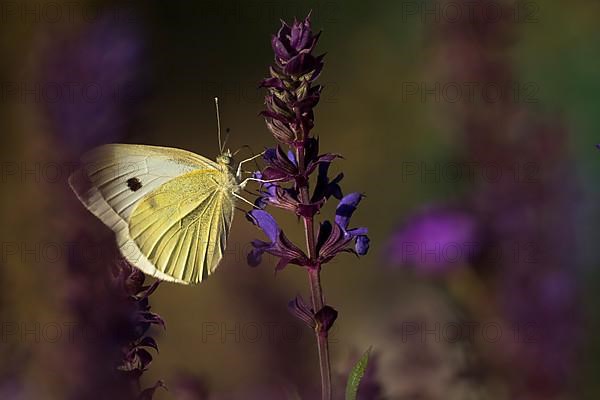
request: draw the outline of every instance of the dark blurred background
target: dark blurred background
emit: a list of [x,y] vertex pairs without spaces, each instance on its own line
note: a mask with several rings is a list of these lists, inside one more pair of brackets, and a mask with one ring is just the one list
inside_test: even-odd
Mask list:
[[[586,0],[553,1],[280,1],[85,2],[6,1],[0,2],[0,177],[1,181],[0,338],[0,399],[108,398],[112,381],[96,370],[111,367],[103,337],[115,334],[95,329],[112,317],[110,296],[104,290],[102,274],[112,268],[116,256],[111,233],[76,201],[66,182],[83,151],[112,141],[184,148],[214,159],[218,152],[213,97],[220,98],[222,126],[228,130],[232,150],[249,144],[255,152],[274,144],[261,116],[264,92],[257,88],[273,60],[270,39],[285,19],[304,18],[312,9],[313,29],[323,31],[317,51],[328,54],[320,81],[325,87],[316,115],[315,134],[319,136],[322,151],[343,154],[332,170],[344,173],[343,189],[366,193],[352,225],[368,227],[372,245],[367,257],[342,256],[323,270],[326,300],[339,311],[331,346],[335,379],[343,382],[352,363],[370,345],[374,350],[372,371],[361,393],[362,399],[597,399],[600,352],[596,336],[598,297],[597,247],[599,140],[600,3]],[[141,379],[145,388],[162,378],[170,391],[157,390],[155,399],[287,398],[296,392],[309,399],[319,381],[317,356],[311,333],[287,314],[287,301],[308,289],[305,272],[293,265],[274,275],[274,260],[268,258],[256,269],[246,265],[248,242],[263,235],[237,212],[227,255],[216,274],[195,288],[163,283],[150,298],[152,309],[166,321],[166,330],[154,325],[150,330],[161,350]],[[300,225],[291,218],[284,227],[291,239],[303,244]],[[323,214],[330,214],[336,204],[328,204]]]

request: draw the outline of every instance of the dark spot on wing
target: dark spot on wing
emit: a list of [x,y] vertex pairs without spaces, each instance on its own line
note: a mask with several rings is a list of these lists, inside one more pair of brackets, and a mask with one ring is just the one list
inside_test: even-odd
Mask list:
[[142,185],[139,179],[134,177],[127,180],[127,185],[130,190],[134,192],[138,190],[142,187]]

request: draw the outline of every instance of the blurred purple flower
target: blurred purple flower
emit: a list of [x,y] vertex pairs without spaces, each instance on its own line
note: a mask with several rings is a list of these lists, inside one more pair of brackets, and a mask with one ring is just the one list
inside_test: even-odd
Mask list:
[[[461,126],[466,153],[460,161],[484,167],[492,165],[503,173],[498,179],[478,181],[461,200],[470,205],[470,218],[486,230],[482,256],[491,250],[502,252],[501,257],[480,257],[474,265],[482,277],[480,284],[489,286],[488,294],[501,317],[515,327],[532,326],[538,334],[535,340],[515,342],[512,350],[494,354],[511,370],[506,374],[510,398],[541,398],[546,399],[570,397],[573,380],[577,375],[577,352],[583,340],[581,308],[577,287],[577,266],[572,253],[575,246],[574,224],[577,205],[577,180],[569,155],[569,133],[560,118],[537,115],[511,96],[495,101],[465,96],[453,106],[451,124]],[[509,17],[493,23],[480,12],[458,22],[435,24],[435,33],[439,40],[438,59],[428,64],[445,67],[439,71],[444,81],[478,82],[481,86],[510,84],[515,79],[506,49],[513,42],[514,30]],[[435,221],[418,213],[394,239],[391,248],[398,262],[406,262],[407,252],[400,247],[404,243],[428,244],[438,235],[437,243],[447,243],[457,232],[447,233],[448,223],[437,227]],[[425,265],[445,272],[436,260]],[[432,253],[436,255],[434,246],[422,249]],[[459,0],[464,6],[469,0]],[[478,302],[465,298],[465,302]],[[514,174],[517,169],[524,174]]]
[[[141,396],[139,378],[146,371],[152,360],[150,349],[158,350],[156,342],[148,333],[150,327],[154,325],[164,326],[164,321],[150,309],[149,296],[156,290],[158,283],[144,285],[145,276],[141,272],[124,261],[114,262],[109,251],[102,253],[100,258],[92,261],[78,252],[70,254],[67,273],[69,277],[68,304],[79,325],[88,332],[94,332],[93,338],[73,341],[65,351],[67,368],[75,372],[70,374],[69,399],[99,399],[130,400]],[[97,265],[109,265],[102,269]],[[146,399],[151,392],[145,392]]]
[[154,397],[156,390],[160,388],[167,389],[167,388],[163,381],[159,380],[151,387],[143,390],[137,398],[137,400],[152,400]]
[[210,398],[209,393],[208,386],[204,379],[201,378],[188,373],[179,373],[173,380],[173,384],[170,385],[172,394],[177,400],[207,400]]
[[152,356],[148,349],[158,350],[158,346],[154,338],[146,335],[151,325],[158,325],[165,328],[165,323],[159,315],[151,312],[148,298],[157,288],[161,281],[155,281],[152,285],[144,286],[145,276],[140,270],[123,261],[115,267],[113,284],[115,291],[123,297],[124,307],[129,309],[131,316],[131,323],[126,343],[122,350],[123,358],[117,369],[125,373],[137,382],[152,362]]
[[412,266],[417,272],[428,274],[436,274],[445,273],[454,268],[468,264],[473,261],[480,250],[479,235],[480,231],[478,219],[468,212],[446,207],[431,207],[412,216],[397,231],[392,234],[388,247],[388,256],[391,262],[400,265]]
[[40,77],[45,88],[55,88],[58,94],[56,98],[44,102],[45,112],[51,124],[51,130],[76,152],[101,144],[114,141],[124,136],[144,94],[144,43],[142,34],[138,26],[130,21],[118,21],[110,15],[104,15],[93,23],[86,25],[81,32],[50,44],[41,64]]

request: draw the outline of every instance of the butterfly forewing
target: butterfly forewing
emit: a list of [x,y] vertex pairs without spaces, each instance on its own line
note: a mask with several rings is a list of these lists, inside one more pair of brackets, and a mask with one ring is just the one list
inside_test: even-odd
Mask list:
[[208,159],[184,150],[151,146],[119,144],[110,144],[96,148],[85,155],[83,159],[84,167],[87,175],[95,187],[99,190],[103,197],[122,218],[127,219],[137,201],[171,179],[197,169],[218,169],[219,165]]

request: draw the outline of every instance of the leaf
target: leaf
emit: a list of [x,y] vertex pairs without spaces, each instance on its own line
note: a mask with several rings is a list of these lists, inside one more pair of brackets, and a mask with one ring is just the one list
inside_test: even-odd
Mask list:
[[360,382],[364,375],[366,370],[372,347],[369,348],[362,356],[354,366],[351,371],[347,382],[345,400],[356,400],[359,386]]

